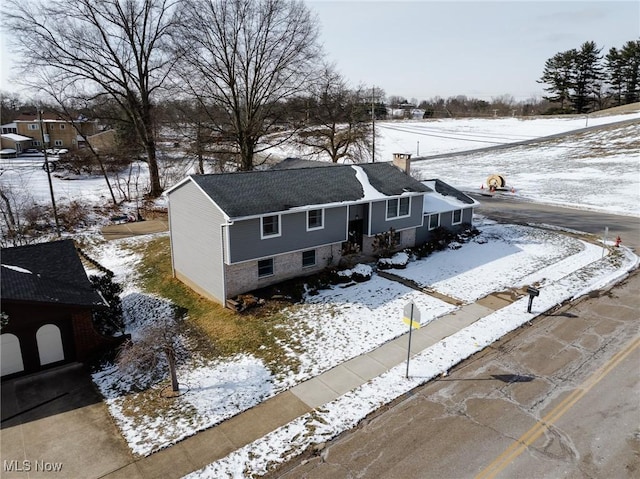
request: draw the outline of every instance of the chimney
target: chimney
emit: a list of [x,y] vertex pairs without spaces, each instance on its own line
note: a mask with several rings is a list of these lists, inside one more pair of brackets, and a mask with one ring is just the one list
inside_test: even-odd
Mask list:
[[411,175],[410,174],[411,154],[405,153],[393,153],[393,164],[397,167],[404,171],[407,175]]

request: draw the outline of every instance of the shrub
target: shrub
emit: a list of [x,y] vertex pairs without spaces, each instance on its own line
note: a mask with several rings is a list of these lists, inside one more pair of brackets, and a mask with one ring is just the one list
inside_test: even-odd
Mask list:
[[116,333],[124,333],[124,324],[122,306],[120,296],[122,288],[119,284],[114,282],[112,274],[104,274],[102,275],[91,275],[89,279],[93,286],[103,297],[109,305],[108,309],[95,311],[93,317],[93,322],[94,326],[99,333],[108,336],[112,336]]
[[397,250],[400,243],[399,235],[392,227],[388,231],[375,235],[372,245],[373,250],[374,250],[379,258],[389,257]]

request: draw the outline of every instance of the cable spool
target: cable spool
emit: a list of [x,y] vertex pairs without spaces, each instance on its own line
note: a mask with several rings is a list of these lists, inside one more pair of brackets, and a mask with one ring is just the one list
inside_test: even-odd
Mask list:
[[501,188],[505,187],[506,183],[506,181],[504,177],[500,175],[494,174],[492,175],[491,175],[487,178],[486,182],[489,187],[494,189]]

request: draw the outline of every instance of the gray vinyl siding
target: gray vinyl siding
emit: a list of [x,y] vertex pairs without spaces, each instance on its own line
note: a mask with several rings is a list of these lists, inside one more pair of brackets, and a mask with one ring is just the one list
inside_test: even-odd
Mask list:
[[280,217],[280,236],[261,239],[261,218],[256,218],[236,221],[229,228],[229,264],[277,255],[293,251],[297,251],[345,241],[347,232],[347,206],[338,207],[325,209],[324,220],[324,228],[307,232],[307,212],[283,213]]
[[193,183],[189,181],[169,194],[169,217],[171,225],[171,246],[174,275],[204,296],[218,300],[224,304],[225,299],[223,259],[223,229],[221,225],[225,223],[224,215]]
[[462,220],[462,224],[472,224],[473,218],[473,208],[465,208],[463,209]]
[[[460,224],[453,224],[452,220],[453,218],[453,210],[449,211],[440,212],[440,224],[439,226],[447,229],[453,231],[460,229],[463,225],[472,223],[473,215],[473,207],[462,208],[462,220]],[[433,230],[428,230],[429,222],[429,214],[428,212],[424,214],[424,223],[422,227],[417,228],[416,233],[416,244],[422,244],[428,241],[431,237]]]
[[391,228],[398,230],[421,226],[423,217],[423,195],[411,196],[410,207],[410,215],[407,217],[387,220],[386,217],[387,200],[372,202],[371,207],[370,228],[369,235],[375,235],[383,232],[387,232]]

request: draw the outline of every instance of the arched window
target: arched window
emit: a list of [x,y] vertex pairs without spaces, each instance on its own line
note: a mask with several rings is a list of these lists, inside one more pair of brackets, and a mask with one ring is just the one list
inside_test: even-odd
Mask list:
[[13,334],[8,333],[0,334],[1,341],[0,345],[1,355],[0,361],[1,369],[1,374],[2,376],[19,372],[24,371],[24,366],[21,352],[21,348],[19,338]]
[[38,347],[40,361],[40,365],[44,365],[64,360],[64,352],[62,342],[60,329],[56,325],[50,324],[46,324],[39,328],[36,334],[36,339]]

